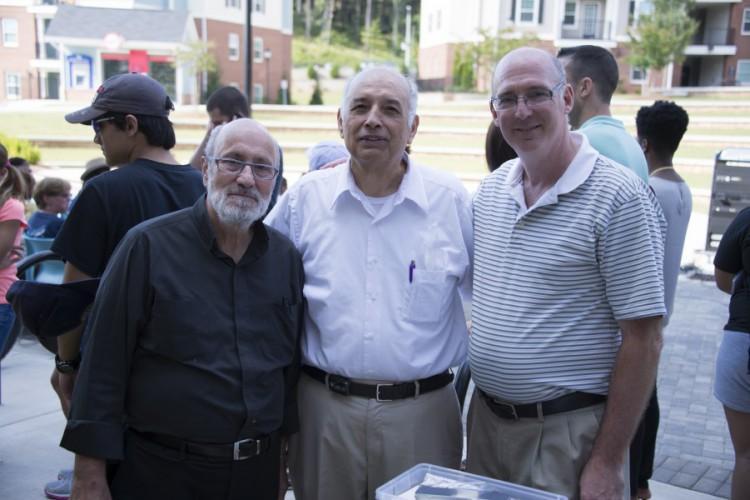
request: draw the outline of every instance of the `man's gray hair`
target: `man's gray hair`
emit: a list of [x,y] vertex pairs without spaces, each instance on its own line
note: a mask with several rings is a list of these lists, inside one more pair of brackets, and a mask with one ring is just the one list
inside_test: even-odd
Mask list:
[[405,76],[390,66],[378,65],[366,68],[353,76],[346,84],[341,104],[341,111],[342,117],[347,117],[349,110],[349,102],[351,99],[351,92],[357,80],[364,75],[374,71],[386,71],[398,77],[402,80],[408,91],[408,108],[407,112],[408,126],[411,127],[415,119],[418,99],[418,90],[416,84],[412,79]]
[[[220,135],[222,130],[229,122],[228,123],[215,126],[211,132],[204,151],[204,155],[208,161],[210,167],[211,163],[211,159],[215,157],[217,153],[217,148]],[[269,133],[269,135],[276,149],[274,157],[274,167],[279,168],[281,160],[281,149],[276,140]]]

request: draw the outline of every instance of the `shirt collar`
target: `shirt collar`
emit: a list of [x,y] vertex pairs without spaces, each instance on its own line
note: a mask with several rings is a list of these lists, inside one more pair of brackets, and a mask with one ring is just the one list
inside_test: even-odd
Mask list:
[[[589,176],[599,155],[597,151],[591,147],[585,135],[577,132],[571,132],[573,139],[580,145],[573,159],[556,183],[544,193],[532,208],[557,203],[559,195],[570,193],[583,183]],[[515,197],[522,197],[522,180],[523,168],[522,163],[519,159],[510,165],[504,184]],[[526,206],[522,202],[521,206]]]
[[[199,234],[201,242],[207,250],[218,256],[225,257],[227,256],[219,250],[216,240],[215,233],[211,224],[206,204],[207,202],[207,194],[203,194],[192,207],[192,217]],[[252,224],[253,233],[253,237],[250,245],[243,256],[239,264],[241,264],[249,259],[254,260],[257,256],[262,255],[268,250],[268,233],[261,219]]]
[[[393,202],[394,206],[402,202],[407,199],[410,200],[427,214],[429,208],[429,204],[424,185],[423,178],[419,170],[406,153],[403,154],[402,161],[406,162],[407,168],[398,189],[395,194]],[[351,170],[351,158],[345,163],[336,167],[337,171],[337,183],[330,209],[334,208],[343,194],[348,192],[352,197],[363,202],[365,195],[357,185]]]

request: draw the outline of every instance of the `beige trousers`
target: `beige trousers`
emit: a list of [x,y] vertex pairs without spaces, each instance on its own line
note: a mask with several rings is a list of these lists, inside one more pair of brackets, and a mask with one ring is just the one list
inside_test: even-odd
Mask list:
[[[567,496],[570,500],[579,498],[579,477],[588,459],[603,416],[604,404],[597,405],[547,417],[542,420],[527,418],[516,420],[503,419],[496,416],[475,390],[472,398],[467,421],[468,435],[467,471],[478,474]],[[628,458],[626,456],[622,473],[625,486],[624,499],[629,500]]]
[[299,500],[354,500],[375,499],[375,489],[414,465],[424,462],[455,468],[459,467],[462,454],[462,431],[458,401],[452,384],[418,397],[388,402],[381,402],[354,396],[343,396],[330,391],[321,383],[302,373],[298,389],[298,407],[300,419],[300,432],[290,437],[289,462],[295,498]]

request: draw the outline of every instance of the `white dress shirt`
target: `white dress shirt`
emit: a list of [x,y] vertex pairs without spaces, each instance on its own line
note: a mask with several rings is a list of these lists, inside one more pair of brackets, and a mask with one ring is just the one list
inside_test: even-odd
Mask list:
[[264,221],[290,238],[302,255],[305,273],[304,294],[308,304],[305,335],[302,344],[303,362],[332,373],[358,379],[399,382],[425,378],[460,364],[466,357],[467,333],[459,288],[465,300],[470,298],[472,249],[471,201],[465,189],[453,175],[408,162],[407,169],[397,192],[374,203],[357,187],[348,162],[332,169],[313,172],[300,179],[278,202]]

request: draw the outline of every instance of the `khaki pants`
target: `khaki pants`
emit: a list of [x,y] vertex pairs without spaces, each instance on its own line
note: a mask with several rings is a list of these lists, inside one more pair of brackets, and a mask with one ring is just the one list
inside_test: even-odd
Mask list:
[[300,378],[298,390],[298,404],[301,430],[290,438],[289,466],[296,500],[355,500],[374,499],[377,488],[413,465],[424,462],[455,468],[459,468],[462,452],[462,432],[458,402],[452,385],[413,398],[384,402],[353,396],[344,396],[331,392],[321,383],[304,374]]
[[[497,417],[475,390],[467,420],[468,435],[467,471],[474,473],[563,495],[575,500],[579,495],[579,477],[588,459],[603,416],[604,404],[597,405],[547,417],[542,420],[529,418],[510,420]],[[629,499],[628,474],[628,460],[626,456],[622,476],[625,486],[624,499]]]

